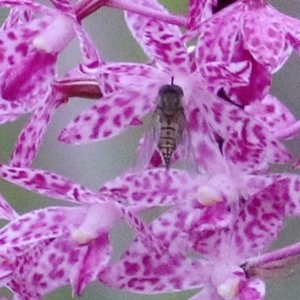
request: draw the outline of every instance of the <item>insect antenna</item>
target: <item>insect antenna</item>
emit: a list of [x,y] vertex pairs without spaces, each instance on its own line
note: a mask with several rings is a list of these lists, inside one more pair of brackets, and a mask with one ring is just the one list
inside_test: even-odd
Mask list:
[[172,76],[171,79],[171,85],[174,85],[174,76]]

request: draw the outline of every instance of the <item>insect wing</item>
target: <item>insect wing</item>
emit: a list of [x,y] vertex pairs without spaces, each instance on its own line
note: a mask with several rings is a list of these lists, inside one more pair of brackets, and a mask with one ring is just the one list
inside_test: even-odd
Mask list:
[[151,122],[150,127],[146,133],[143,136],[139,143],[137,151],[137,159],[135,165],[133,169],[135,171],[140,171],[144,170],[148,168],[152,157],[156,150],[160,134],[161,128],[159,120],[159,118],[157,110],[153,114]]
[[175,151],[174,157],[179,161],[179,165],[184,169],[190,173],[195,175],[199,173],[196,160],[194,153],[193,147],[191,141],[190,133],[187,126],[187,122],[183,110],[178,117],[178,134],[177,147]]

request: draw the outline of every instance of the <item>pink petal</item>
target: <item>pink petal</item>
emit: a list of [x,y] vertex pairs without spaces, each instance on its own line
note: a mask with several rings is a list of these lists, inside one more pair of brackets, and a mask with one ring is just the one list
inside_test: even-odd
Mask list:
[[0,193],[0,217],[1,219],[12,220],[16,219],[19,215],[18,214],[13,208],[5,199]]
[[248,84],[251,71],[251,64],[247,61],[242,61],[240,62],[235,62],[230,64],[222,62],[209,62],[202,66],[199,71],[203,77],[203,78],[207,79],[209,87],[216,92],[221,88],[228,87],[243,86]]
[[221,252],[220,245],[224,236],[221,235],[221,231],[227,232],[232,222],[232,217],[228,210],[227,203],[225,204],[221,202],[214,205],[205,207],[193,198],[193,201],[187,198],[185,202],[169,211],[156,220],[152,222],[151,229],[157,240],[162,241],[164,246],[168,248],[170,253],[187,255],[185,254],[189,251],[195,251],[204,255],[218,256]]
[[14,66],[14,73],[10,68],[5,72],[2,78],[3,82],[1,92],[3,98],[10,101],[22,101],[27,111],[29,111],[35,108],[36,104],[40,102],[44,99],[44,95],[49,91],[49,85],[54,75],[54,64],[56,61],[56,57],[51,54],[47,54],[43,52],[35,52],[28,56],[23,60],[21,65]]
[[97,68],[104,63],[95,45],[87,33],[82,26],[82,25],[76,22],[75,25],[76,34],[80,44],[80,48],[82,53],[82,57],[84,66],[88,68],[86,70],[87,72],[88,73],[93,73],[93,70]]
[[71,278],[71,283],[73,291],[76,296],[80,296],[87,284],[91,283],[97,279],[98,275],[104,268],[108,263],[111,257],[112,253],[112,248],[109,241],[108,233],[103,233],[105,234],[100,235],[97,239],[87,245],[85,254],[81,256],[72,269]]
[[247,199],[262,191],[274,183],[274,179],[275,180],[273,176],[263,175],[250,175],[242,174],[239,177],[237,185],[238,185],[240,194],[246,199]]
[[32,11],[22,7],[12,7],[9,12],[9,14],[1,26],[1,31],[5,31],[6,30],[14,27],[18,25],[19,24],[24,24],[33,19]]
[[117,198],[124,199],[124,203],[135,205],[142,207],[164,206],[177,204],[183,201],[189,201],[190,198],[194,198],[193,194],[196,193],[195,188],[197,189],[197,184],[196,180],[192,180],[186,172],[173,169],[169,170],[161,169],[151,169],[146,171],[129,174],[125,174],[105,184],[101,187],[100,192],[106,192],[113,193]]
[[258,63],[251,57],[247,58],[251,62],[252,68],[248,85],[244,86],[236,87],[230,87],[229,91],[226,91],[230,99],[236,103],[243,105],[247,105],[256,101],[261,101],[269,92],[271,84],[271,73],[269,72],[267,67],[263,65]]
[[234,227],[235,229],[235,237],[234,239],[235,247],[240,256],[246,258],[261,253],[271,242],[275,240],[282,229],[283,225],[282,221],[285,213],[285,193],[280,184],[274,183],[251,198],[242,201],[240,210],[236,218]]
[[280,185],[282,189],[282,190],[286,192],[285,197],[286,202],[285,203],[286,211],[286,215],[289,216],[297,216],[297,218],[300,214],[300,199],[299,195],[300,187],[300,176],[296,174],[281,174],[279,175],[278,176],[278,185]]
[[32,163],[36,156],[40,146],[48,124],[55,109],[65,100],[63,96],[59,94],[51,93],[47,98],[45,103],[40,105],[35,111],[29,121],[24,128],[23,128],[15,145],[14,151],[11,158],[10,165],[16,167],[29,167]]
[[15,26],[11,29],[3,31],[0,34],[1,47],[0,48],[0,53],[1,61],[0,66],[1,70],[6,70],[10,66],[17,65],[22,63],[23,59],[27,57],[29,53],[35,49],[32,42],[42,31],[46,29],[53,20],[53,17],[48,15],[41,18],[32,20],[27,23]]
[[263,126],[257,121],[251,118],[242,110],[234,105],[219,101],[217,98],[210,97],[210,101],[206,101],[203,105],[205,116],[210,124],[211,128],[220,136],[224,138],[225,142],[223,146],[227,160],[233,162],[235,168],[240,168],[243,170],[257,168],[257,170],[266,168],[268,163],[280,163],[290,161],[290,154],[282,144]]
[[166,252],[151,254],[141,239],[137,238],[133,243],[120,260],[100,274],[99,279],[110,286],[116,288],[129,291],[133,291],[144,294],[144,293],[151,294],[162,292],[172,292],[195,288],[199,288],[206,284],[209,271],[206,261],[197,262],[190,259],[179,256],[171,256]]
[[178,35],[174,35],[172,31],[168,31],[166,24],[160,23],[153,20],[149,20],[147,24],[147,28],[143,29],[146,30],[142,39],[147,48],[147,52],[150,56],[150,58],[155,60],[163,70],[174,76],[181,73],[186,74],[188,73],[190,68],[189,63],[189,56],[185,46]]
[[84,187],[68,179],[53,173],[45,171],[26,168],[11,167],[1,164],[0,165],[0,176],[4,179],[30,191],[38,193],[45,196],[62,200],[77,202],[90,203],[102,203],[104,198],[111,199],[109,195],[102,195],[100,200],[98,195],[90,191]]
[[76,18],[75,14],[73,4],[72,6],[69,0],[50,0],[50,1],[54,7],[58,10],[62,12],[70,17]]
[[105,65],[98,69],[99,83],[100,88],[103,94],[108,94],[115,91],[119,89],[128,88],[128,86],[135,86],[139,89],[153,91],[157,94],[160,87],[164,84],[168,84],[171,78],[164,72],[158,69],[148,65],[143,64],[131,63],[110,63]]
[[188,30],[197,32],[199,25],[201,21],[201,17],[203,8],[206,2],[205,0],[189,0],[188,7],[188,22],[187,26]]
[[188,128],[191,139],[191,143],[194,150],[194,154],[195,158],[200,170],[204,169],[207,174],[214,175],[221,173],[224,173],[227,167],[226,167],[224,159],[220,151],[219,146],[214,137],[211,126],[206,119],[206,111],[199,104],[199,99],[205,99],[205,101],[209,102],[211,98],[215,96],[213,94],[201,88],[198,88],[192,91],[192,98],[190,102],[185,111],[187,120]]
[[26,7],[27,9],[31,9],[40,12],[49,12],[50,9],[42,5],[31,0],[20,0],[22,1],[14,0],[1,0],[0,3],[0,5],[6,7],[17,6]]
[[298,52],[300,52],[300,35],[299,31],[300,25],[300,21],[297,19],[290,17],[286,15],[280,14],[281,20],[281,24],[284,29],[286,33],[286,38],[293,48]]
[[[248,12],[244,14],[242,26],[242,32],[244,45],[248,49],[255,60],[264,65],[268,66],[271,70],[275,70],[282,65],[283,61],[286,61],[292,51],[286,46],[285,34],[282,29],[281,23],[278,19],[279,14],[276,10],[269,6],[264,4],[252,9],[250,8]],[[258,24],[255,26],[252,24]]]
[[265,299],[266,289],[265,283],[261,280],[256,278],[245,281],[245,280],[240,282],[239,287],[239,293],[238,291],[239,300],[249,299],[254,300],[261,300]]
[[235,50],[237,37],[238,35],[240,19],[243,13],[245,4],[242,2],[237,2],[222,10],[221,11],[202,23],[200,29],[200,33],[196,50],[196,55],[199,68],[200,67],[211,61],[224,62],[230,62]]
[[115,136],[125,130],[135,119],[140,118],[153,108],[153,101],[155,98],[156,91],[153,92],[145,90],[141,91],[135,90],[121,90],[102,98],[96,105],[84,111],[71,123],[62,131],[59,137],[59,140],[66,143],[79,144],[102,140]]
[[[176,26],[171,25],[167,24],[163,24],[153,19],[148,18],[135,13],[125,12],[125,19],[128,27],[132,34],[143,49],[150,59],[153,59],[153,50],[151,46],[149,49],[149,45],[145,44],[146,41],[144,39],[146,32],[151,32],[152,26],[155,28],[163,26],[164,33],[170,34],[179,38],[181,35],[180,29]],[[152,8],[152,9],[166,13],[168,13],[164,7],[154,0],[139,0],[135,2],[142,5],[148,8]]]
[[26,112],[26,108],[24,108],[24,104],[22,103],[9,102],[5,100],[1,99],[0,100],[0,124],[2,124],[8,122],[12,122]]
[[79,247],[77,246],[64,236],[63,238],[51,239],[40,242],[15,258],[15,264],[12,275],[11,280],[8,284],[9,288],[21,299],[28,300],[37,299],[41,299],[42,296],[60,287],[67,285],[70,280],[70,274],[74,266],[81,257],[85,255],[87,246]]
[[203,21],[212,16],[212,7],[214,0],[189,0],[188,9],[188,20],[187,29],[188,29],[184,34],[184,40],[187,41],[196,35],[200,30],[202,20]]
[[290,154],[283,145],[278,142],[277,139],[262,126],[258,123],[249,120],[244,122],[239,129],[237,128],[231,132],[229,134],[223,146],[224,154],[231,167],[243,172],[250,172],[267,169],[270,163],[281,163],[288,162],[291,158]]
[[296,122],[295,116],[293,114],[287,107],[274,96],[269,94],[260,102],[256,102],[252,103],[245,107],[245,111],[249,113],[259,120],[267,127],[269,131],[276,135],[276,133],[284,130],[289,127]]
[[49,208],[32,211],[12,221],[0,230],[0,237],[1,251],[3,255],[11,255],[11,253],[17,253],[26,247],[36,243],[63,235],[71,224],[77,224],[82,217],[85,209],[81,208],[72,208],[50,207]]

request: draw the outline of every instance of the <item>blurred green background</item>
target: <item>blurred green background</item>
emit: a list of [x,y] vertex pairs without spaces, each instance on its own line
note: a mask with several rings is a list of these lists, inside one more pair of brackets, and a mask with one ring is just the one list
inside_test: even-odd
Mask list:
[[[66,105],[57,111],[50,125],[40,152],[34,164],[35,168],[50,170],[70,178],[96,191],[105,181],[113,178],[126,169],[132,166],[135,160],[135,150],[138,140],[148,125],[132,128],[116,138],[103,142],[80,146],[73,146],[61,144],[56,140],[60,131],[84,108],[93,105],[92,100],[74,98]],[[116,9],[104,8],[85,20],[84,25],[92,38],[98,46],[103,58],[108,61],[131,61],[136,62],[145,60],[145,56],[126,28],[122,12]],[[299,78],[300,62],[299,58],[295,53],[283,68],[275,75],[272,90],[275,95],[286,103],[294,111],[296,116],[300,119],[299,102]],[[34,209],[51,205],[67,205],[60,201],[49,199],[32,194],[5,182],[0,180],[0,191],[20,214]],[[112,290],[107,288],[100,283],[94,283],[87,288],[80,299],[127,300],[149,299],[164,300],[172,300],[187,299],[193,292],[151,296],[137,295]],[[292,277],[273,281],[268,283],[268,300],[277,300],[281,299],[300,300],[299,273]],[[4,162],[8,161],[17,136],[28,117],[24,117],[13,123],[2,125],[0,129],[0,161]],[[59,59],[59,73],[63,74],[81,60],[77,43],[73,41]],[[289,220],[281,237],[272,247],[275,248],[295,242],[300,240],[299,225],[299,220]],[[119,255],[129,243],[133,235],[120,224],[112,234],[112,238],[115,250]],[[300,4],[298,0],[274,0],[270,2],[281,11],[295,17],[300,17]],[[186,11],[187,0],[163,0],[162,2],[172,11],[181,13]],[[44,299],[51,300],[65,300],[72,299],[70,288],[63,288],[49,295]],[[300,153],[300,141],[298,139],[287,143],[294,154]],[[0,297],[10,294],[1,288]],[[8,12],[3,10],[2,19]]]

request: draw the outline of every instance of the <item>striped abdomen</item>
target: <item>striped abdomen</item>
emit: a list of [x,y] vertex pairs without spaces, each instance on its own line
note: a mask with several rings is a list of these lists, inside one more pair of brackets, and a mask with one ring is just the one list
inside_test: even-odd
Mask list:
[[171,161],[172,156],[175,150],[177,145],[178,135],[178,126],[176,123],[172,122],[168,123],[166,122],[162,122],[161,125],[161,129],[159,138],[158,143],[158,148],[164,161],[164,162],[166,169],[169,169]]

